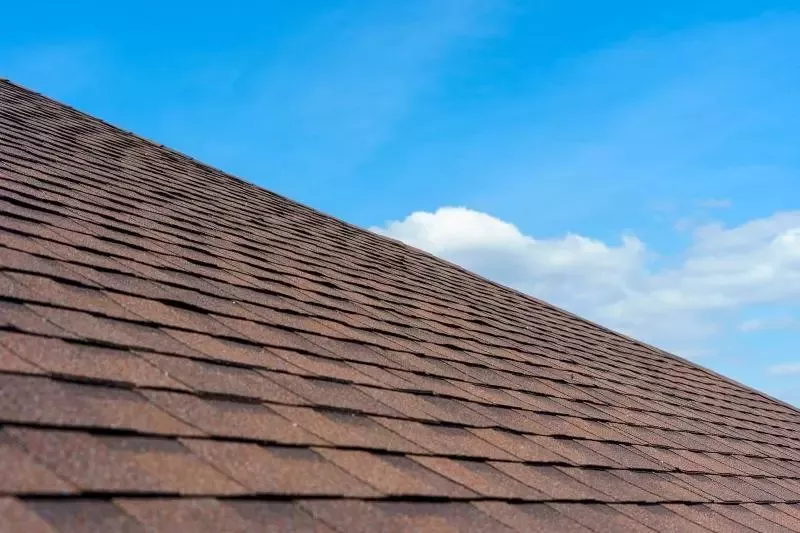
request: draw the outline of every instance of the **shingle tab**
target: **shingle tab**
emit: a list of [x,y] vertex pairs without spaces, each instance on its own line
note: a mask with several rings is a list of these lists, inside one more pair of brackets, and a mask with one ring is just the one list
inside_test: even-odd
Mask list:
[[182,435],[197,434],[197,430],[154,406],[142,395],[132,390],[62,381],[45,378],[0,374],[0,421],[12,423],[59,425],[71,427],[89,427],[137,431],[147,433]]
[[30,493],[39,494],[64,494],[77,491],[77,487],[38,462],[19,443],[14,441],[13,436],[7,429],[0,433],[0,473],[0,493],[21,495]]
[[484,497],[520,500],[542,500],[541,492],[515,479],[487,462],[452,459],[441,457],[422,457],[415,457],[415,460],[440,475],[471,489]]
[[400,456],[377,454],[361,451],[336,450],[320,448],[317,452],[344,470],[386,494],[394,496],[417,496],[422,495],[430,497],[448,498],[476,496],[476,491],[465,489],[463,482],[459,487],[459,481],[448,476],[427,464],[425,460],[432,458],[420,457],[411,458]]
[[581,505],[566,503],[549,504],[562,514],[567,516],[587,527],[591,528],[595,531],[642,533],[655,533],[655,531],[640,522],[629,517],[611,506],[602,504],[592,505]]
[[315,436],[282,417],[265,405],[257,403],[244,402],[226,399],[204,398],[189,394],[181,394],[163,391],[148,391],[144,394],[155,405],[197,429],[197,434],[206,434],[229,438],[250,439],[293,444],[318,444],[323,442],[321,438]]
[[559,512],[545,503],[521,504],[510,504],[503,502],[484,501],[473,504],[479,509],[486,514],[521,533],[548,533],[552,532],[575,533],[590,533],[594,530],[588,529],[568,516]]
[[40,517],[50,524],[54,531],[61,533],[104,533],[110,531],[116,531],[122,533],[146,533],[147,529],[137,520],[109,501],[87,500],[77,500],[39,500],[27,502],[27,506],[31,509]]
[[123,499],[117,500],[115,504],[149,531],[180,531],[202,533],[215,533],[221,531],[243,533],[247,533],[252,530],[252,525],[235,510],[216,500],[210,499],[192,499],[187,498],[179,500],[157,500]]
[[409,453],[423,453],[426,449],[410,441],[396,433],[386,428],[368,416],[361,414],[347,412],[327,411],[304,407],[274,405],[270,408],[290,422],[316,435],[326,442],[339,446],[363,448]]
[[176,381],[163,371],[153,366],[140,356],[129,350],[71,343],[59,339],[7,332],[0,336],[0,342],[9,350],[16,354],[24,354],[25,360],[51,375],[104,382],[117,382],[124,385],[159,387],[180,390],[187,387]]
[[600,327],[400,243],[346,224],[5,81],[0,82],[0,532],[145,531],[391,532],[688,531],[800,531],[800,411],[693,364]]
[[303,448],[277,447],[265,447],[254,444],[234,443],[225,443],[203,440],[188,440],[184,443],[197,454],[219,469],[257,493],[266,493],[282,495],[334,495],[356,497],[378,496],[379,492],[363,483],[316,452]]
[[[324,523],[314,518],[294,502],[268,501],[231,501],[224,504],[232,508],[242,517],[249,522],[250,531],[256,530],[266,533],[336,533]],[[227,526],[223,523],[221,526],[224,530]]]
[[56,529],[21,501],[15,498],[7,497],[0,497],[0,517],[4,518],[0,522],[0,533],[13,533],[19,531],[23,531],[26,533],[55,533]]
[[216,494],[223,495],[244,493],[244,488],[193,455],[189,450],[173,439],[108,436],[97,437],[81,432],[24,429],[15,428],[7,430],[8,434],[20,443],[32,456],[81,489],[90,492],[154,492],[192,494]]

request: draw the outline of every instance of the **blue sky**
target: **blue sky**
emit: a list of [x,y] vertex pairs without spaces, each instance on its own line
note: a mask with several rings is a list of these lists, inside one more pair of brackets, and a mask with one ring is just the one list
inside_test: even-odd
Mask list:
[[96,2],[20,3],[4,6],[4,27],[0,35],[0,74],[275,191],[362,226],[403,239],[511,285],[676,352],[783,399],[800,405],[800,194],[795,192],[800,181],[800,55],[800,9],[795,1],[696,0],[689,2],[510,0],[306,1],[227,2],[224,10],[187,2],[138,2],[135,7]]

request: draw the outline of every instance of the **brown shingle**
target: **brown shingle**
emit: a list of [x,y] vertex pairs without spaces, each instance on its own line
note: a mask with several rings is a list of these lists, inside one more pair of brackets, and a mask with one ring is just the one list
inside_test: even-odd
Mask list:
[[414,460],[440,475],[467,487],[483,496],[494,498],[538,500],[542,500],[542,493],[515,480],[488,463],[479,461],[468,461],[438,457],[416,456]]
[[34,457],[58,474],[83,490],[92,492],[109,491],[134,492],[168,492],[186,494],[227,494],[243,492],[243,488],[197,459],[176,440],[115,437],[94,437],[86,433],[62,431],[15,429],[6,430],[14,438]]
[[391,390],[366,387],[358,388],[365,394],[377,401],[390,406],[406,418],[416,419],[426,421],[438,421],[437,417],[430,413],[430,406],[424,404],[423,395],[409,392]]
[[597,453],[607,457],[621,466],[632,469],[657,470],[662,470],[663,468],[660,464],[644,455],[640,454],[637,450],[630,446],[619,444],[588,440],[580,442],[581,444]]
[[603,504],[594,504],[584,505],[568,503],[551,503],[550,505],[562,514],[568,516],[572,519],[595,531],[616,531],[630,533],[654,533],[654,531],[640,522],[629,517],[611,506]]
[[0,419],[7,422],[37,423],[84,427],[89,426],[140,431],[148,433],[177,434],[189,435],[198,433],[198,431],[154,406],[138,393],[128,390],[66,382],[58,382],[46,378],[0,375]]
[[372,378],[378,385],[391,389],[411,389],[413,384],[386,369],[374,365],[352,362],[348,362],[349,366]]
[[15,533],[21,531],[27,533],[56,533],[56,529],[50,525],[24,503],[16,498],[4,497],[0,497],[0,533]]
[[63,494],[76,491],[76,487],[57,475],[42,464],[38,462],[16,442],[15,442],[7,429],[0,433],[0,481],[0,493],[21,495],[30,493],[41,494]]
[[118,382],[131,385],[182,389],[187,388],[131,351],[87,345],[71,344],[59,339],[12,333],[0,334],[0,342],[19,356],[50,374],[68,376],[76,378],[109,382]]
[[30,306],[23,304],[6,301],[0,301],[0,327],[10,328],[31,334],[72,338],[79,336],[66,330],[36,313]]
[[275,405],[270,408],[289,421],[318,436],[323,440],[339,446],[360,447],[410,453],[422,453],[425,449],[415,444],[382,426],[366,415],[351,413],[328,411],[321,411],[306,407],[281,406]]
[[800,518],[800,504],[794,503],[795,504],[780,503],[776,503],[771,505],[779,510],[796,518]]
[[265,533],[336,533],[322,522],[314,518],[295,503],[278,501],[231,501],[222,504],[233,509],[248,522],[249,531],[257,531]]
[[547,446],[542,444],[550,444],[549,440],[544,443],[537,442],[535,439],[528,436],[495,429],[471,429],[470,432],[482,439],[507,452],[525,461],[534,462],[557,463],[568,462],[568,459],[556,453],[553,447]]
[[736,468],[726,461],[721,461],[717,460],[708,454],[695,452],[688,450],[674,450],[675,453],[697,464],[707,473],[728,475],[743,474],[742,471]]
[[681,516],[715,533],[753,533],[754,530],[739,523],[729,519],[703,505],[664,504],[664,507],[676,514]]
[[319,351],[315,346],[297,333],[259,323],[228,317],[218,317],[219,322],[241,335],[249,341],[277,348],[303,350],[311,353],[315,353]]
[[271,351],[285,360],[289,364],[297,367],[309,375],[325,377],[331,378],[339,380],[369,385],[380,385],[379,382],[357,370],[346,362],[310,355],[274,348]]
[[[405,531],[410,532],[411,525],[405,522],[402,517],[392,517],[385,514],[371,502],[355,500],[306,500],[298,503],[301,507],[318,520],[328,524],[338,532],[359,533],[399,533]],[[433,533],[452,533],[457,530],[447,527],[443,522],[438,529],[429,529]]]
[[112,531],[122,533],[147,533],[147,529],[138,521],[124,512],[111,502],[99,500],[41,500],[27,502],[27,506],[52,526],[54,530],[60,533],[106,533]]
[[761,489],[773,496],[766,501],[772,501],[776,500],[783,501],[796,501],[800,500],[800,483],[796,480],[784,480],[777,478],[760,478],[748,477],[744,481]]
[[527,485],[543,493],[542,500],[554,499],[559,500],[608,500],[608,497],[594,489],[581,483],[564,473],[561,469],[551,466],[538,466],[506,462],[493,462],[492,464],[498,469]]
[[286,389],[294,392],[309,402],[314,405],[359,411],[371,414],[390,416],[400,415],[397,411],[382,403],[375,401],[353,385],[319,379],[309,378],[287,374],[269,373],[264,373],[269,379],[277,383]]
[[181,394],[158,391],[148,391],[144,393],[149,400],[162,409],[198,429],[198,433],[204,432],[213,435],[230,438],[245,438],[284,443],[301,444],[320,444],[322,440],[288,421],[264,405],[227,400],[207,399],[188,394]]
[[45,372],[42,368],[33,365],[14,353],[5,342],[6,337],[18,335],[14,333],[4,331],[0,333],[0,371],[5,372],[12,373],[41,374]]
[[431,394],[435,394],[455,397],[474,401],[476,398],[470,393],[460,388],[453,385],[449,380],[440,378],[425,374],[421,374],[401,369],[390,368],[389,371],[404,380],[412,384],[412,389],[416,391],[422,391]]
[[800,519],[793,514],[784,511],[773,505],[745,504],[744,507],[748,510],[766,519],[792,531],[800,531]]
[[680,516],[661,505],[644,505],[616,504],[611,507],[655,531],[662,533],[707,533],[708,529],[687,519]]
[[760,533],[788,533],[792,530],[782,526],[753,512],[744,506],[738,505],[708,504],[707,506],[713,511],[731,520]]
[[26,289],[23,299],[28,301],[92,312],[127,320],[136,320],[140,317],[128,311],[110,298],[102,291],[91,288],[67,284],[48,278],[32,274],[11,272],[6,275]]
[[777,499],[774,495],[751,482],[751,479],[739,476],[716,476],[715,480],[729,489],[742,494],[747,501],[771,501]]
[[301,398],[272,381],[267,379],[254,370],[192,359],[144,352],[138,354],[152,365],[168,375],[191,388],[194,392],[216,394],[226,396],[236,396],[269,402],[299,404],[305,403]]
[[165,328],[164,332],[197,352],[198,356],[204,355],[213,360],[258,367],[262,367],[267,369],[291,372],[298,372],[299,368],[295,367],[262,346],[233,341],[229,339],[219,338],[204,334]]
[[[603,440],[619,442],[631,444],[638,444],[642,442],[641,440],[632,435],[622,431],[618,428],[606,423],[582,418],[570,417],[570,423],[589,432],[599,440]],[[582,408],[581,411],[586,410]]]
[[186,440],[186,445],[217,468],[255,492],[282,495],[334,495],[354,497],[378,496],[379,492],[360,481],[310,449],[304,448],[274,447],[263,447],[255,444],[223,443],[214,441]]
[[192,499],[186,498],[181,500],[171,499],[145,500],[139,499],[120,499],[115,501],[115,505],[139,522],[149,531],[165,532],[228,533],[249,533],[253,525],[239,515],[235,510],[216,500],[210,499]]
[[800,529],[800,484],[800,412],[706,370],[483,279],[431,255],[326,216],[6,82],[0,81],[0,420],[1,490],[0,531],[10,518],[13,530],[192,531],[481,531],[739,531]]
[[[44,254],[44,251],[36,251],[37,255],[4,247],[1,252],[3,261],[2,266],[9,269],[20,270],[24,272],[36,273],[51,277],[73,281],[77,283],[86,283],[91,285],[91,281],[87,282],[86,278],[78,274],[68,266],[59,261],[43,257],[37,254]],[[36,231],[41,232],[47,231],[47,227],[37,223]],[[12,222],[4,218],[3,225],[12,225]],[[48,247],[51,243],[45,243]]]
[[326,355],[333,355],[345,360],[349,360],[379,365],[384,365],[388,361],[382,354],[382,350],[376,346],[369,346],[354,340],[349,342],[344,340],[305,333],[300,335],[316,346],[315,350],[323,349]]
[[456,399],[433,396],[423,396],[421,398],[426,410],[439,420],[449,423],[463,426],[478,427],[490,427],[495,425],[493,421],[471,408],[472,404]]
[[570,477],[591,488],[606,495],[611,501],[630,502],[657,502],[661,500],[661,495],[651,493],[623,480],[608,470],[576,468],[570,467],[558,467],[559,470]]
[[787,488],[795,493],[800,492],[800,479],[792,478],[771,478],[770,481],[771,482]]
[[545,503],[515,504],[511,505],[501,502],[484,501],[473,503],[479,510],[520,533],[549,533],[553,532],[566,533],[591,533],[592,530],[588,529]]
[[[157,328],[136,323],[126,322],[88,314],[83,312],[39,306],[27,306],[39,316],[58,326],[72,336],[96,342],[107,343],[135,348],[187,355],[193,355],[192,351],[165,334]],[[48,334],[59,336],[56,332]]]
[[405,524],[405,529],[399,529],[403,531],[459,532],[474,533],[489,531],[500,533],[512,533],[513,531],[470,504],[453,502],[449,503],[417,503],[395,502],[381,502],[374,505],[391,521],[395,521]]
[[503,407],[474,404],[472,408],[493,421],[496,426],[515,431],[529,433],[537,435],[550,434],[546,426],[538,422],[538,417],[524,411]]
[[452,384],[480,399],[482,401],[488,402],[494,405],[501,405],[514,408],[531,409],[530,405],[512,396],[511,391],[507,392],[501,389],[483,386],[468,382],[452,380],[447,380]]
[[540,436],[527,436],[528,439],[541,447],[552,451],[564,459],[559,462],[565,462],[581,466],[590,466],[610,468],[622,467],[624,465],[597,452],[588,446],[591,441],[569,439]]
[[698,502],[707,501],[707,497],[703,496],[701,491],[696,491],[687,487],[677,478],[673,478],[671,474],[654,472],[643,472],[620,470],[614,470],[613,474],[633,485],[651,493],[658,495],[662,501],[671,502],[681,501],[682,502]]
[[[544,414],[540,413],[535,416],[536,423],[540,425],[543,429],[534,433],[546,435],[586,439],[592,439],[596,437],[590,432],[571,423],[570,418],[557,415]],[[531,413],[522,411],[523,415],[531,418],[535,417]]]
[[109,294],[110,298],[122,307],[150,322],[163,326],[167,326],[210,334],[216,336],[232,336],[233,332],[212,317],[207,314],[186,310],[173,306],[166,305],[152,299],[120,294]]
[[674,473],[674,478],[681,481],[693,491],[706,494],[710,501],[731,502],[747,501],[748,497],[731,487],[721,482],[722,476],[692,474]]
[[463,428],[432,424],[423,424],[418,422],[383,418],[376,418],[377,422],[407,439],[436,454],[511,460],[513,456],[497,447],[477,437]]
[[676,469],[685,472],[698,473],[709,473],[707,468],[692,461],[687,457],[672,450],[661,448],[657,448],[650,446],[633,446],[640,454],[653,459],[659,465],[658,469],[667,471]]
[[406,457],[390,455],[380,455],[357,451],[336,450],[319,448],[316,452],[344,470],[385,494],[395,496],[436,497],[463,497],[475,496],[476,493],[458,484],[458,480],[448,481],[453,479],[432,468],[418,457],[413,460]]

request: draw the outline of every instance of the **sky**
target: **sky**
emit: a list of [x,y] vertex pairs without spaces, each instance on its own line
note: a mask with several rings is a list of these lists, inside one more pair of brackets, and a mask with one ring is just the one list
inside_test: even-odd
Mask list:
[[16,2],[4,7],[0,47],[0,75],[279,193],[373,231],[397,238],[602,324],[671,351],[795,405],[800,405],[800,93],[800,10],[796,1],[644,0],[512,0],[296,1],[226,2],[224,8],[194,2],[141,2],[135,5],[94,2]]

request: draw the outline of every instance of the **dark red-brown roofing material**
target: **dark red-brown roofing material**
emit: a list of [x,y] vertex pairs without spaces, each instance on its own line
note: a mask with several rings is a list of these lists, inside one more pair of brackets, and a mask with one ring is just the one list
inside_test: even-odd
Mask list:
[[306,532],[329,533],[422,532],[718,532],[800,532],[800,411],[679,358],[617,334],[407,246],[341,222],[5,81],[0,83],[0,533],[145,532]]

